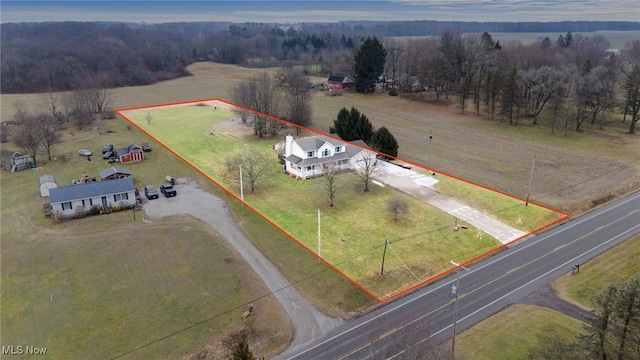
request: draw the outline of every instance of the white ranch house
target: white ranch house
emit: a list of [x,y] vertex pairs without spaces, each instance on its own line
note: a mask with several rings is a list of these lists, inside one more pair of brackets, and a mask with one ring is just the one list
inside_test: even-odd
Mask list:
[[285,162],[284,169],[287,173],[298,178],[304,179],[322,176],[327,169],[331,167],[339,171],[351,170],[358,167],[358,162],[372,157],[375,159],[376,153],[368,149],[367,144],[360,140],[347,143],[343,141],[329,137],[323,136],[316,136],[306,137],[295,140],[290,134],[286,136],[284,159]]
[[128,207],[135,205],[136,201],[135,193],[136,189],[131,178],[127,177],[107,181],[91,182],[84,184],[79,184],[49,189],[49,196],[53,214],[60,217],[68,218],[90,213],[92,209],[98,209],[117,206]]

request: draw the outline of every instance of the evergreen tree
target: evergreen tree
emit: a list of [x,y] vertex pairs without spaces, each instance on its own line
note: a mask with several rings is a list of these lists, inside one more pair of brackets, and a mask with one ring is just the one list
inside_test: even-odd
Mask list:
[[249,349],[249,346],[247,342],[241,340],[237,344],[233,351],[233,354],[232,359],[235,360],[254,360],[256,359],[253,354]]
[[335,133],[342,139],[348,141],[361,140],[367,143],[371,140],[373,133],[373,127],[371,123],[365,115],[360,113],[357,109],[353,108],[349,112],[345,107],[339,111],[337,118],[334,120],[334,124],[330,129],[330,133]]
[[393,157],[397,157],[398,150],[399,146],[395,138],[391,133],[386,127],[382,127],[375,131],[372,137],[372,144],[373,148],[385,154]]
[[619,359],[631,359],[640,354],[640,276],[636,276],[621,286],[618,292],[618,297],[613,310],[613,318],[616,324],[614,332],[616,336],[617,348],[617,354]]
[[355,87],[357,92],[362,93],[366,93],[373,92],[378,77],[383,74],[385,62],[386,62],[386,51],[383,46],[376,37],[371,38],[367,38],[359,49],[355,57],[355,63],[353,69],[355,76]]

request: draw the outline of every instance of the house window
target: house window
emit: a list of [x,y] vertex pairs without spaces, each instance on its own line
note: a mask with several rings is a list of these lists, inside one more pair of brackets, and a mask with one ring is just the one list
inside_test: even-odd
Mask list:
[[62,210],[68,210],[72,209],[72,203],[70,202],[65,202],[61,204],[62,206]]
[[314,157],[314,151],[308,151],[307,153],[307,157],[310,158]]
[[340,153],[342,150],[341,146],[336,146],[335,149],[335,153]]
[[326,157],[330,156],[330,152],[329,149],[325,149],[323,152],[323,155],[321,156]]
[[338,163],[338,165],[343,165],[347,164],[347,160],[340,160]]
[[309,171],[313,170],[314,166],[307,166],[306,170]]
[[123,194],[118,194],[114,195],[114,201],[128,200],[128,194],[126,193],[121,193]]
[[91,206],[93,205],[92,199],[84,200],[83,198],[82,203],[82,205],[83,207],[87,207],[87,203],[88,201],[88,205]]

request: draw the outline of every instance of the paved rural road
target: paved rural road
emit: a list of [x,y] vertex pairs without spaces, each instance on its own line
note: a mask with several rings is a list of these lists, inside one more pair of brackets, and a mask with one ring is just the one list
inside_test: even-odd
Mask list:
[[152,220],[166,216],[177,215],[189,215],[200,220],[209,225],[222,235],[241,255],[262,279],[267,287],[276,297],[283,307],[289,318],[293,329],[293,340],[290,346],[305,348],[309,342],[319,338],[330,329],[337,327],[344,321],[329,317],[318,311],[289,283],[279,271],[245,236],[233,219],[225,203],[219,198],[199,188],[192,182],[187,179],[179,179],[176,188],[178,195],[172,198],[165,198],[161,195],[159,199],[146,202],[144,208],[148,217]]
[[[466,329],[510,305],[520,302],[532,293],[544,290],[548,283],[571,270],[573,264],[582,264],[634,235],[640,233],[640,191],[581,217],[565,223],[545,233],[524,240],[505,249],[496,255],[460,271],[459,302],[457,333]],[[452,286],[457,280],[453,275],[392,303],[386,305],[369,314],[332,330],[303,351],[285,351],[278,359],[360,359],[377,358],[391,358],[412,349],[407,349],[405,338],[411,335],[411,344],[426,338],[437,343],[450,338],[452,334],[453,313]]]

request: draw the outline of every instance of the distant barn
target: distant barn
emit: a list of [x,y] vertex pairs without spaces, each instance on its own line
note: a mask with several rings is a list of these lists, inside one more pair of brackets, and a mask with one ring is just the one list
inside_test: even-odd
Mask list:
[[348,75],[346,76],[338,74],[330,74],[330,75],[327,81],[327,86],[331,91],[336,90],[348,89],[354,87],[354,81],[352,77]]
[[121,164],[135,162],[144,161],[144,154],[143,150],[141,146],[136,144],[132,144],[127,147],[123,148],[117,150],[117,155],[118,159]]

